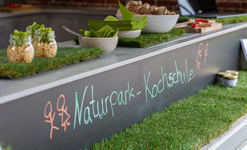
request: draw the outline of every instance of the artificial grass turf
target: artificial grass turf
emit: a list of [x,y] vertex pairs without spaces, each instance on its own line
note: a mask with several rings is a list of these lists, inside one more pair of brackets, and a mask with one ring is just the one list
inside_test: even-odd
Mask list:
[[158,113],[155,113],[138,124],[133,125],[120,133],[113,135],[110,139],[104,140],[100,143],[95,144],[90,148],[94,150],[103,149],[101,150],[108,149],[137,150],[141,149],[150,150],[155,149],[161,150],[165,149],[172,150],[182,149],[180,150],[199,149],[213,139],[222,134],[229,129],[232,123],[247,112],[247,71],[241,71],[238,84],[236,87],[226,87],[219,85],[211,85],[200,91],[196,95],[186,98],[181,101],[175,103],[167,109]]
[[[5,146],[3,145],[2,150],[12,150],[11,146],[9,144],[8,146]],[[0,145],[1,146],[1,145]],[[1,147],[0,148],[1,148]]]
[[180,16],[178,19],[177,23],[180,23],[189,21],[190,17]]
[[[237,17],[221,18],[216,19],[212,18],[209,18],[207,19],[216,20],[216,22],[224,24],[232,24],[236,23],[247,22],[247,16],[237,16]],[[179,16],[178,23],[189,21],[189,19],[196,19],[192,17],[185,17],[181,16],[180,18]]]
[[183,29],[173,28],[170,32],[166,33],[145,33],[140,35],[140,37],[132,39],[122,38],[120,38],[118,42],[118,46],[125,47],[130,47],[139,48],[152,46],[159,43],[174,39],[185,34],[185,30]]
[[237,17],[223,18],[214,19],[217,20],[215,21],[223,24],[231,24],[236,23],[247,22],[247,16],[237,16]]
[[62,48],[58,48],[57,55],[56,57],[52,58],[45,58],[35,57],[33,61],[30,63],[14,64],[16,63],[9,63],[7,59],[7,50],[0,50],[0,78],[10,78],[8,79],[18,78],[46,71],[51,70],[57,69],[66,65],[72,64],[80,61],[84,61],[92,59],[99,57],[103,54],[103,50],[96,48],[78,48],[68,47],[64,47]]

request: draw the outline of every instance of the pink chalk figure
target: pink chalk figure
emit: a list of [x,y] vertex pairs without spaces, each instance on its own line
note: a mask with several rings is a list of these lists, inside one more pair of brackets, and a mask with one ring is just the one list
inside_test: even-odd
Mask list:
[[197,52],[196,62],[196,66],[198,70],[200,70],[201,60],[202,55],[203,43],[200,43],[199,46],[199,48]]
[[[66,132],[67,126],[71,125],[70,124],[69,120],[70,118],[70,114],[66,111],[68,111],[68,107],[66,105],[66,100],[64,95],[62,93],[58,98],[56,108],[58,112],[58,116],[62,117],[61,118],[61,128],[64,128],[64,132]],[[52,140],[53,136],[53,131],[56,130],[60,130],[60,128],[54,125],[54,121],[56,116],[56,112],[53,112],[52,105],[51,101],[48,101],[45,106],[44,109],[44,114],[45,122],[50,124],[51,128],[50,129],[50,140]]]
[[[66,100],[64,95],[62,94],[61,94],[58,99],[57,102],[57,109],[60,113],[57,114],[60,116],[61,116],[61,127],[65,128],[64,129],[64,132],[66,132],[66,127],[70,125],[69,118],[70,120],[70,114],[68,114],[67,109],[68,107],[64,104],[66,104]],[[59,106],[61,100],[62,102],[62,103],[60,107]],[[65,121],[64,119],[65,117]]]
[[208,50],[209,44],[207,42],[205,46],[204,57],[204,64],[208,63],[207,62]]
[[[199,45],[199,49],[197,51],[196,63],[196,67],[199,71],[201,68],[201,64],[202,64],[206,65],[207,61],[208,51],[209,45],[210,44],[206,43],[204,48],[204,44],[202,43],[201,43]],[[203,60],[202,58],[203,56]]]
[[[56,129],[54,130],[59,130],[59,128],[55,126],[54,125],[55,111],[53,114],[52,111],[52,106],[51,101],[48,101],[45,106],[44,111],[44,115],[45,119],[48,119],[44,121],[47,123],[50,123],[51,128],[50,129],[50,140],[52,140],[53,136],[53,130]],[[48,107],[50,107],[49,111],[47,112]]]

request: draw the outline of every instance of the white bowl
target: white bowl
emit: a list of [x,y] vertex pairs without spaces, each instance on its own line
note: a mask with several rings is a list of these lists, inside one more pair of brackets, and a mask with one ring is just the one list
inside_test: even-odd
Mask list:
[[141,29],[139,30],[135,30],[121,31],[118,32],[118,37],[121,38],[136,38],[140,36],[142,30]]
[[105,38],[83,37],[79,37],[79,43],[81,47],[88,48],[101,48],[104,52],[109,53],[107,52],[111,52],[117,47],[118,41],[118,37]]
[[[141,32],[148,33],[164,33],[168,32],[174,28],[176,24],[179,17],[179,15],[135,15],[134,18],[137,18],[141,16],[147,16],[148,18],[146,24],[147,24],[145,28],[141,30],[143,31]],[[121,14],[116,14],[116,17],[121,20],[122,18]]]

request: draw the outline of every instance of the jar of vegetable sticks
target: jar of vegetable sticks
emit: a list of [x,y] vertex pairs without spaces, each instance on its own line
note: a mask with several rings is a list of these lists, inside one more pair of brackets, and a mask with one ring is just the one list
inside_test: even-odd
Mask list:
[[13,30],[15,31],[10,35],[10,39],[9,41],[10,43],[8,47],[7,52],[8,61],[14,63],[28,63],[32,62],[32,61],[34,57],[34,49],[32,45],[31,35],[30,34],[26,32],[22,32],[17,30]]
[[40,57],[55,57],[57,53],[57,44],[55,39],[55,35],[51,28],[47,28],[43,27],[45,28],[41,28],[35,31],[34,40],[33,39],[33,44],[35,51],[35,56]]

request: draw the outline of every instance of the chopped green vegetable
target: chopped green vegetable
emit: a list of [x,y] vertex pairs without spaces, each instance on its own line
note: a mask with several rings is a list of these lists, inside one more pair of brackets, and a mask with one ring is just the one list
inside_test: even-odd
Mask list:
[[133,26],[133,21],[128,20],[127,22],[127,20],[123,21],[122,20],[120,21],[111,21],[95,20],[89,20],[88,25],[91,30],[98,30],[106,25],[108,25],[114,29],[115,30],[119,29],[120,31],[129,30],[135,30],[135,26]]
[[10,38],[10,41],[11,45],[20,46],[27,44],[32,41],[29,40],[31,40],[30,35],[28,32],[24,32],[16,30],[14,30]]
[[29,32],[32,36],[33,39],[34,37],[35,31],[41,28],[45,28],[44,24],[42,24],[40,25],[35,22],[33,24],[28,26],[27,28],[27,32]]
[[87,37],[117,37],[118,31],[118,29],[115,30],[108,25],[106,25],[104,26],[97,31],[92,30],[88,31],[83,29],[80,29],[80,34],[81,32],[82,36]]
[[123,20],[133,20],[134,16],[132,12],[127,9],[124,5],[123,6],[119,0],[118,0],[119,8],[120,6],[120,11],[122,15]]
[[119,29],[120,31],[133,30],[138,30],[144,28],[146,25],[147,16],[143,16],[136,18],[138,19],[132,20],[123,20],[117,21],[118,19],[112,16],[109,16],[105,18],[104,21],[100,20],[89,20],[88,23],[89,28],[93,30],[98,30],[103,27],[103,26],[108,25],[114,29],[116,30]]
[[103,20],[106,21],[119,21],[116,17],[112,16],[108,16]]

